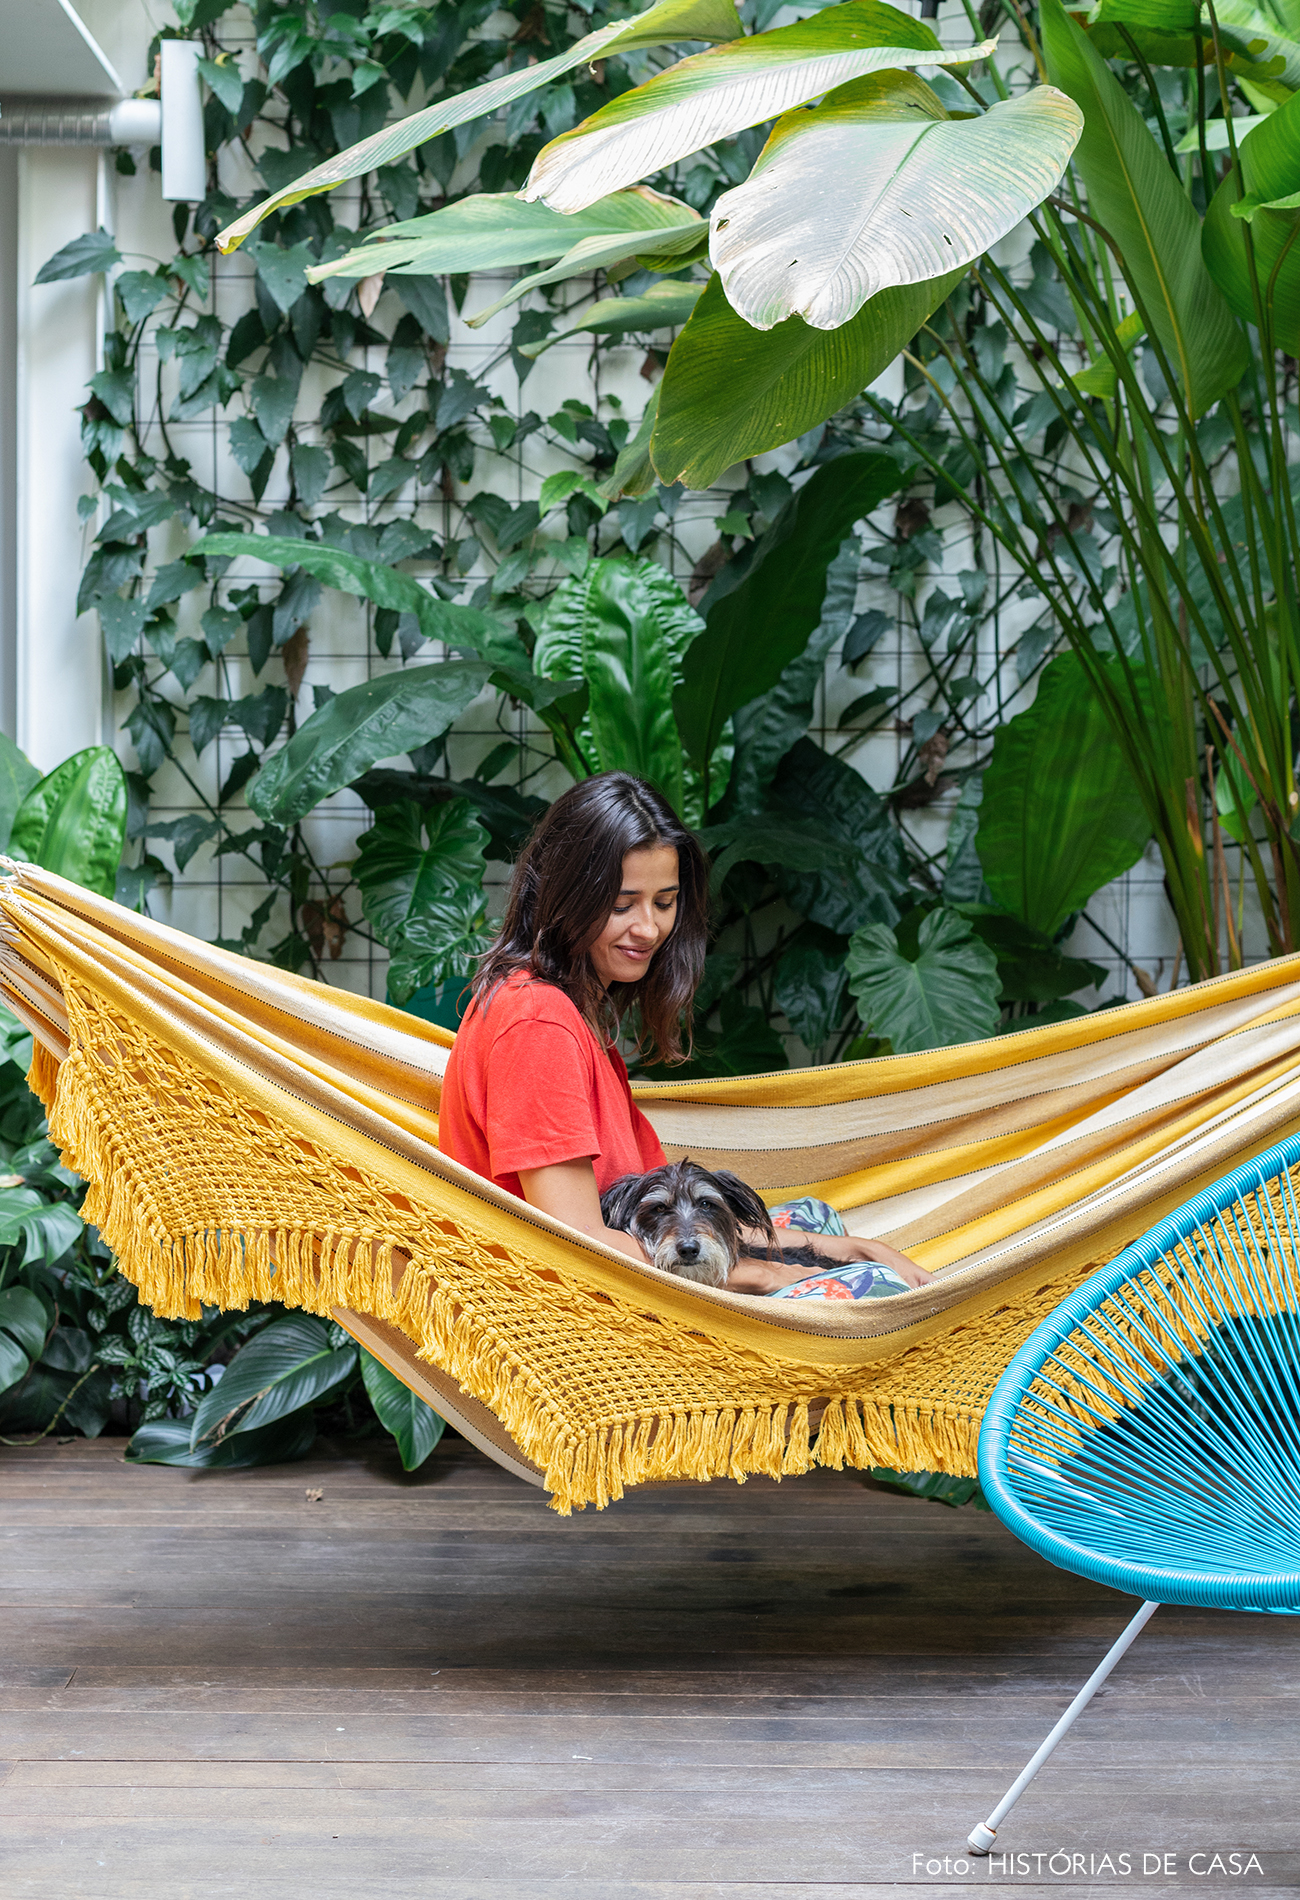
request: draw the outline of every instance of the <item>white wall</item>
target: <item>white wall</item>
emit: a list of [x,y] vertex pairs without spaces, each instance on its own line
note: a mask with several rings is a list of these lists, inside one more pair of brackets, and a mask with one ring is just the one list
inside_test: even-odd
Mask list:
[[78,405],[86,400],[85,385],[98,366],[100,283],[92,277],[38,286],[32,281],[46,259],[71,239],[95,227],[106,209],[99,179],[103,162],[92,148],[25,148],[18,153],[16,275],[17,320],[16,511],[16,596],[15,739],[36,765],[47,771],[72,752],[108,739],[103,651],[96,615],[77,616],[75,602],[84,554],[84,531],[77,518],[76,497],[92,485],[81,450]]

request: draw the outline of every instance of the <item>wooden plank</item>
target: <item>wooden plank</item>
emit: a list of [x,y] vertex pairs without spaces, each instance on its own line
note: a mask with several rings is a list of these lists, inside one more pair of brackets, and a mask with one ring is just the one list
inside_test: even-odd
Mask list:
[[[792,1483],[653,1489],[567,1522],[460,1442],[446,1439],[425,1471],[406,1481],[386,1447],[322,1447],[301,1465],[222,1475],[125,1466],[112,1446],[83,1444],[0,1455],[5,1530],[0,1689],[0,1894],[154,1900],[388,1899],[414,1892],[445,1900],[790,1900],[947,1894],[978,1885],[1110,1885],[1110,1875],[1002,1881],[924,1871],[950,1862],[1124,1620],[1128,1601],[1045,1565],[987,1515],[949,1512],[828,1471]],[[1300,1656],[1287,1620],[1165,1610],[1022,1804],[1003,1839],[1023,1851],[1170,1851],[1183,1859],[1164,1891],[1215,1892],[1185,1866],[1193,1849],[1246,1843],[1271,1857],[1245,1884],[1260,1895],[1297,1893],[1295,1765],[1300,1756]]]

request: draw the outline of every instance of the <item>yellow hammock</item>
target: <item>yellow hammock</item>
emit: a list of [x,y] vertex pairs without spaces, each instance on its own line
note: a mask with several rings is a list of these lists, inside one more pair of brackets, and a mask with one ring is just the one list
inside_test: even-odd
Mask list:
[[811,1191],[838,1206],[850,1231],[881,1235],[940,1273],[936,1284],[879,1302],[774,1302],[695,1287],[614,1253],[507,1195],[437,1153],[436,1103],[451,1036],[402,1012],[213,948],[29,866],[14,866],[0,889],[0,993],[35,1036],[31,1076],[66,1162],[90,1183],[84,1207],[147,1304],[166,1317],[273,1298],[335,1319],[506,1467],[547,1487],[558,1510],[609,1502],[637,1482],[801,1473],[815,1463],[975,1474],[979,1421],[994,1383],[1030,1330],[1084,1277],[1189,1195],[1300,1126],[1300,957],[1283,958],[1164,996],[1022,1033],[917,1055],[761,1076],[641,1086],[635,1091],[670,1155],[733,1168],[774,1201]]

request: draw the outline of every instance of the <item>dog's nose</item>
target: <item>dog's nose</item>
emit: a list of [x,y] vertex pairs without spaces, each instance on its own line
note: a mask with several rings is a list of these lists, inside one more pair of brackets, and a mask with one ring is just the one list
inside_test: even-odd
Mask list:
[[700,1250],[700,1244],[698,1240],[689,1238],[679,1240],[676,1251],[680,1260],[687,1262],[694,1262],[699,1258]]

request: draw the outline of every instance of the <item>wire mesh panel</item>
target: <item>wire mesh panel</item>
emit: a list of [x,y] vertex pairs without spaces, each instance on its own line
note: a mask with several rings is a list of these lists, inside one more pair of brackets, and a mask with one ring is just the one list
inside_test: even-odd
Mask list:
[[1292,1137],[1171,1215],[1088,1283],[1035,1332],[1004,1375],[987,1412],[980,1443],[981,1479],[990,1502],[1007,1524],[1050,1561],[1115,1587],[1163,1602],[1300,1613],[1300,1213],[1292,1170],[1300,1164],[1300,1138]]

